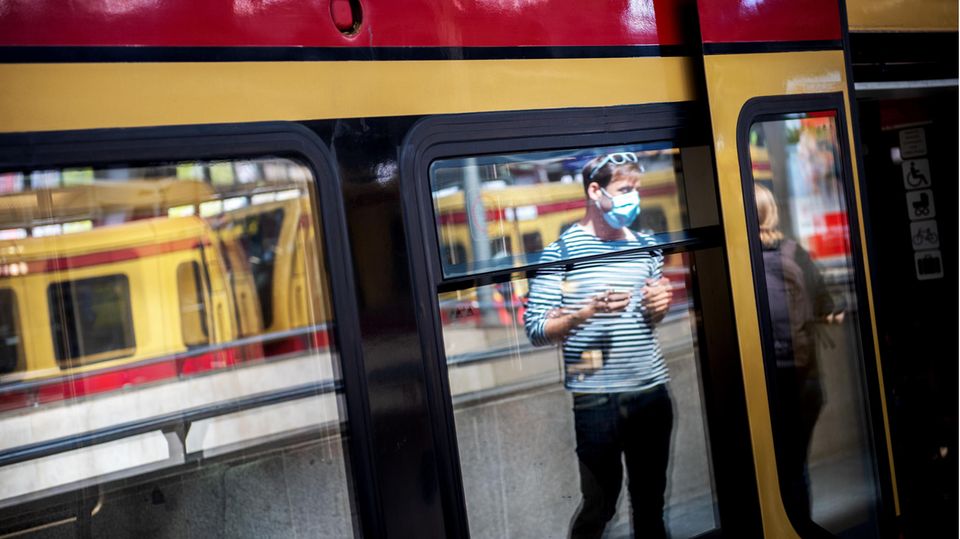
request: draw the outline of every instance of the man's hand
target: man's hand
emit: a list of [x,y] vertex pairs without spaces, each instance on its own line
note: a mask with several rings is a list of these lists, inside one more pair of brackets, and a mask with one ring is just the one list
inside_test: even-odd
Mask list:
[[613,313],[622,312],[628,307],[632,294],[628,292],[607,291],[591,297],[585,305],[576,311],[565,313],[560,308],[555,308],[548,311],[544,332],[548,339],[554,342],[559,342],[575,328],[599,313]]
[[641,307],[649,322],[654,323],[660,322],[664,317],[670,304],[672,297],[672,291],[669,278],[661,277],[659,280],[647,279],[646,284],[642,290],[643,295]]
[[588,317],[598,313],[612,313],[621,312],[625,310],[629,304],[632,296],[629,291],[617,291],[610,290],[598,294],[592,297],[586,309],[589,313]]

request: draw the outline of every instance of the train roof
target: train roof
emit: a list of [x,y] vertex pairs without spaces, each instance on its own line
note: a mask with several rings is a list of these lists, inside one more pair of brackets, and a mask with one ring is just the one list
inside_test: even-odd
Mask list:
[[150,248],[150,252],[134,253],[139,256],[179,250],[172,247],[175,243],[182,248],[180,240],[188,240],[190,247],[208,242],[212,230],[201,218],[192,216],[172,218],[166,217],[136,221],[115,225],[98,227],[88,231],[60,235],[9,240],[0,240],[0,264],[18,263],[41,259],[58,259],[77,255],[137,248],[146,246]]
[[0,228],[12,228],[22,226],[26,223],[41,221],[46,217],[54,215],[62,221],[89,217],[93,214],[108,214],[114,212],[130,213],[129,218],[151,217],[158,211],[165,213],[169,207],[198,204],[211,198],[213,190],[209,184],[197,181],[132,179],[123,181],[96,181],[83,185],[27,190],[0,196]]

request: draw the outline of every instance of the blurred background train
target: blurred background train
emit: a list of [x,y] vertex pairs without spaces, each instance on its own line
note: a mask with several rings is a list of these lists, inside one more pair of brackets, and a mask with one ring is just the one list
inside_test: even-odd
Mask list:
[[[589,8],[571,0],[517,2],[235,1],[80,1],[0,2],[0,537],[250,536],[562,537],[580,500],[571,405],[559,349],[532,346],[522,326],[526,294],[544,249],[584,216],[583,166],[596,156],[623,151],[638,157],[641,215],[630,227],[655,245],[627,255],[662,252],[673,301],[657,335],[670,372],[675,417],[665,517],[673,537],[922,537],[956,530],[942,515],[954,490],[956,417],[943,409],[957,393],[942,358],[957,355],[938,335],[957,325],[918,306],[955,290],[955,182],[956,122],[937,111],[957,111],[956,5],[936,0],[914,4],[822,1],[800,6],[789,2],[605,1]],[[848,308],[843,324],[816,324],[825,403],[809,445],[807,515],[782,495],[784,440],[769,350],[769,325],[751,194],[757,183],[779,196],[782,228],[811,254],[833,297]],[[624,494],[604,537],[630,536],[629,505]]]

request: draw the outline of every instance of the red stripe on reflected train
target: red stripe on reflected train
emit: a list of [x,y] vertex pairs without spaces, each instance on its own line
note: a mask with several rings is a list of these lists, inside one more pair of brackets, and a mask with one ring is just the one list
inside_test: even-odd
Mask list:
[[209,240],[189,239],[147,245],[139,247],[112,250],[67,257],[60,257],[27,262],[29,274],[54,272],[126,261],[185,250],[191,250],[203,246],[210,246]]
[[[578,199],[574,200],[542,204],[535,205],[537,216],[559,212],[583,209],[584,205],[584,199]],[[669,184],[656,187],[644,187],[639,190],[641,198],[674,195],[677,191],[675,185]],[[453,225],[466,224],[467,220],[465,211],[456,211],[440,214],[439,219],[441,225]],[[487,222],[504,220],[506,208],[488,209],[486,214]],[[512,206],[512,209],[522,208],[526,206]]]
[[644,2],[621,0],[554,0],[499,2],[444,0],[371,0],[362,2],[362,23],[354,36],[344,36],[334,24],[329,1],[278,0],[262,1],[240,0],[162,0],[105,2],[101,0],[33,0],[21,2],[0,2],[0,45],[73,46],[169,46],[192,47],[218,46],[351,47],[472,47],[672,45],[681,43],[680,0],[655,0]]
[[146,365],[136,364],[125,368],[103,372],[55,378],[38,386],[11,393],[0,394],[0,411],[16,409],[54,402],[87,397],[151,383],[187,378],[201,374],[208,374],[245,364],[255,363],[296,351],[322,351],[330,348],[330,333],[324,330],[297,336],[268,341],[270,346],[258,344],[245,345],[184,357],[152,362]]

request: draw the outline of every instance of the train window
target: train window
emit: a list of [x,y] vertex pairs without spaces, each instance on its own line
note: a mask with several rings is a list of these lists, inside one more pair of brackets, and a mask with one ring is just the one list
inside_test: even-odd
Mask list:
[[12,289],[0,289],[0,375],[22,370],[22,352],[16,296]]
[[462,243],[455,243],[451,245],[444,245],[441,251],[441,258],[445,264],[452,265],[462,264],[466,259],[466,250]]
[[206,303],[203,290],[199,264],[194,261],[180,264],[177,269],[177,285],[180,309],[181,329],[185,345],[190,346],[204,345],[209,343],[209,333],[207,323]]
[[798,530],[809,530],[811,524],[837,534],[856,528],[861,531],[876,526],[878,482],[863,381],[864,331],[863,302],[858,293],[854,243],[850,227],[849,180],[844,174],[841,124],[834,109],[813,112],[755,117],[744,135],[749,148],[749,167],[744,166],[744,199],[754,206],[748,210],[754,263],[756,267],[765,360],[769,373],[774,440],[783,502]]
[[84,363],[107,360],[132,354],[135,344],[130,299],[129,280],[124,274],[52,283],[48,288],[48,304],[51,321],[50,327],[57,360],[63,364]]
[[[16,374],[0,377],[0,506],[4,514],[0,532],[49,524],[38,515],[85,512],[89,536],[192,535],[352,536],[354,514],[343,433],[347,423],[336,328],[329,273],[317,190],[328,184],[318,152],[308,161],[274,154],[231,160],[136,161],[126,132],[121,143],[97,149],[97,166],[15,170],[22,181],[0,196],[0,230],[25,230],[0,239],[2,265],[17,270],[0,272],[0,363],[23,365]],[[16,327],[11,290],[17,290],[19,304],[48,305],[48,309],[30,309]],[[232,149],[233,136],[210,143],[206,151],[220,155]],[[194,151],[190,138],[157,145]],[[264,503],[274,506],[265,520]],[[70,533],[73,523],[55,533]]]
[[262,213],[256,213],[245,216],[240,223],[243,228],[243,232],[240,236],[240,241],[247,255],[260,304],[263,326],[268,329],[273,325],[274,281],[274,273],[281,230],[284,222],[284,210],[280,208]]
[[523,247],[525,253],[542,251],[543,247],[542,234],[538,231],[523,234]]
[[[694,536],[716,528],[715,501],[703,410],[694,309],[688,290],[690,263],[684,254],[663,256],[658,249],[578,263],[544,267],[534,272],[513,274],[504,282],[476,286],[440,294],[443,342],[453,406],[468,519],[471,537],[568,536],[573,515],[576,531],[598,537],[605,521],[610,536],[659,536],[663,522],[674,537]],[[561,321],[609,290],[628,298],[605,313],[595,310],[561,336],[549,321]],[[670,305],[647,303],[663,296],[643,283],[666,275]],[[578,511],[582,491],[594,493],[583,508]],[[624,448],[625,472],[619,448]]]
[[[642,144],[445,159],[435,160],[429,168],[435,219],[441,251],[454,244],[469,245],[465,259],[456,263],[442,259],[443,275],[448,278],[539,263],[543,254],[543,244],[553,243],[567,224],[580,221],[587,212],[600,211],[612,220],[628,220],[633,229],[648,235],[651,243],[666,243],[681,238],[690,227],[683,191],[684,152],[669,143]],[[541,247],[519,252],[510,246],[525,246],[523,238],[533,228],[540,236]],[[502,237],[509,241],[490,246],[492,237]],[[611,181],[617,182],[615,192],[605,189]],[[647,210],[655,212],[656,220],[645,218]]]

